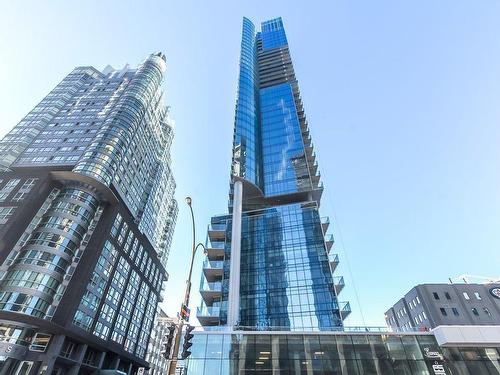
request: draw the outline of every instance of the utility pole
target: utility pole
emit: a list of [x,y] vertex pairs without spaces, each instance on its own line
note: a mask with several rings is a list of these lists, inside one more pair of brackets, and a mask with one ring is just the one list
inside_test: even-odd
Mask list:
[[[192,224],[192,249],[190,265],[188,277],[186,283],[186,288],[184,300],[180,310],[179,323],[177,327],[177,334],[175,337],[175,342],[172,355],[172,358],[169,365],[169,375],[175,375],[178,359],[178,355],[184,322],[189,319],[189,303],[191,287],[191,278],[195,255],[198,248],[201,246],[206,254],[206,247],[201,243],[196,244],[196,240],[195,221],[192,206],[192,199],[188,195],[185,200],[190,209]],[[193,329],[188,326],[188,328]]]

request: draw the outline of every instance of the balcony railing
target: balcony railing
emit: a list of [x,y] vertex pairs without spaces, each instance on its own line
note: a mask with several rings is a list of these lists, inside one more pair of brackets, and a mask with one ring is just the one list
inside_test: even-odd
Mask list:
[[344,279],[343,276],[338,276],[340,277],[334,277],[334,280],[335,292],[337,295],[341,292],[345,285]]
[[200,286],[200,292],[221,292],[222,288],[222,283],[220,282],[207,282],[203,277]]
[[209,231],[225,231],[226,229],[226,225],[224,224],[210,224],[208,228]]
[[223,256],[224,255],[225,243],[226,242],[222,241],[210,240],[212,241],[207,241],[206,248],[208,257],[211,259]]
[[323,231],[325,234],[328,229],[330,224],[330,220],[329,217],[322,217],[321,219],[321,223]]
[[204,306],[197,307],[197,317],[214,317],[218,318],[220,314],[220,306],[210,306],[210,307],[203,305]]
[[222,269],[224,265],[224,261],[211,261],[207,258],[205,258],[205,260],[203,264],[203,268],[206,269]]
[[206,246],[207,248],[220,249],[224,249],[225,245],[225,242],[221,241],[209,241]]
[[226,226],[226,224],[210,224],[208,227],[208,236],[210,241],[219,241],[224,240],[225,236]]
[[[361,333],[370,334],[370,333],[402,336],[419,334],[426,335],[430,333],[426,329],[410,327],[407,331],[394,331],[387,327],[379,326],[344,326],[342,327],[333,327],[328,329],[328,333],[334,334],[338,332],[342,334],[349,333]],[[267,328],[264,330],[269,332],[278,331],[286,331],[290,335],[303,335],[304,331],[317,332],[321,331],[317,326],[311,327],[301,327],[297,329],[286,326],[272,326]],[[194,332],[224,332],[233,333],[235,329],[234,327],[222,326],[217,325],[217,326],[196,326]],[[263,331],[262,329],[258,329],[254,326],[238,326],[236,329],[242,334],[246,334],[250,335],[254,334],[254,331]]]
[[325,236],[325,242],[328,252],[332,247],[334,242],[334,238],[332,234],[329,234]]
[[344,321],[351,312],[351,308],[349,302],[339,302],[339,308],[342,319]]
[[338,254],[333,254],[333,253],[328,255],[330,266],[332,273],[335,271],[339,263],[339,258]]

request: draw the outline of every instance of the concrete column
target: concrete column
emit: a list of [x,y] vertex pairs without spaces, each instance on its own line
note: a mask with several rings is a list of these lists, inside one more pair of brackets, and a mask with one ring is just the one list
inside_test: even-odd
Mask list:
[[53,370],[56,359],[60,352],[65,339],[65,335],[56,335],[52,337],[52,338],[48,348],[47,349],[42,358],[43,358],[38,374],[43,375],[51,374]]
[[78,375],[80,370],[80,367],[87,349],[89,345],[85,344],[79,344],[72,358],[77,364],[74,365],[68,373],[67,375]]
[[236,326],[239,322],[240,292],[240,274],[241,252],[241,232],[242,210],[242,204],[243,186],[241,181],[235,181],[234,185],[233,200],[232,226],[231,243],[230,275],[229,282],[228,311],[227,320],[227,324],[230,328]]
[[119,367],[120,361],[120,357],[117,355],[116,355],[111,362],[110,367],[110,369],[118,369]]

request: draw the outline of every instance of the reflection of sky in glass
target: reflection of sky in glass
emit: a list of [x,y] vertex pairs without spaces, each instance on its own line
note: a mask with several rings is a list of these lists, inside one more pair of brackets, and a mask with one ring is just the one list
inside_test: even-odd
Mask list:
[[329,329],[341,325],[336,311],[338,307],[333,289],[333,280],[326,276],[330,274],[318,212],[315,207],[304,208],[297,204],[263,210],[255,214],[244,214],[242,232],[242,254],[241,283],[241,326],[271,327],[288,327],[292,329]]
[[254,184],[259,185],[258,161],[255,161],[259,158],[257,147],[258,143],[258,128],[255,99],[256,92],[255,73],[255,55],[256,51],[255,30],[253,24],[248,20],[244,18],[241,48],[240,71],[238,85],[238,98],[236,110],[235,143],[233,154],[233,173],[246,179]]
[[259,36],[262,38],[263,48],[265,50],[283,46],[288,45],[287,40],[281,17],[273,20],[266,21],[262,23],[262,31]]
[[304,153],[304,148],[293,95],[290,84],[283,84],[260,90],[261,131],[262,135],[262,154],[264,179],[264,193],[269,196],[291,193],[306,190],[311,188],[307,166]]

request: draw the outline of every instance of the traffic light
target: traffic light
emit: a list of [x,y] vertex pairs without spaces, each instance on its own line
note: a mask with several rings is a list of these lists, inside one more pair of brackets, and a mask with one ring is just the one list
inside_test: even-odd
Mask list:
[[181,359],[185,359],[191,355],[191,351],[189,350],[190,348],[193,344],[191,341],[194,336],[194,334],[190,333],[193,331],[195,327],[190,325],[186,325],[186,330],[184,335],[183,350],[181,354]]
[[162,354],[163,354],[163,358],[170,359],[170,356],[174,342],[176,328],[177,328],[175,324],[171,324],[167,329],[168,329],[168,333],[166,337],[166,341],[164,342],[163,343],[164,350]]

